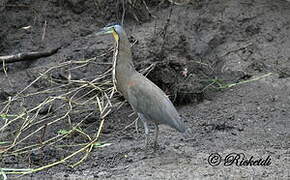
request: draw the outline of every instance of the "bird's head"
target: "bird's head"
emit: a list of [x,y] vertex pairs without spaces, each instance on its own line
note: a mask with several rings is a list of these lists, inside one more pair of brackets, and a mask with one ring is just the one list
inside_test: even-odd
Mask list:
[[119,24],[110,24],[106,26],[96,33],[96,35],[112,34],[115,40],[118,41],[119,39],[120,34],[122,34],[124,30],[123,29]]

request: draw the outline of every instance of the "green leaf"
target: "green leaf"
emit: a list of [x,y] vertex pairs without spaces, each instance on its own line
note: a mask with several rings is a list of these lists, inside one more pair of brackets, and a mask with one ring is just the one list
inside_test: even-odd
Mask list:
[[109,146],[113,143],[108,143],[96,142],[95,144],[94,142],[94,147],[102,147]]
[[64,135],[69,133],[69,131],[64,129],[59,130],[57,133],[60,134]]
[[1,142],[0,140],[0,145],[6,144],[11,143],[6,141],[7,142]]

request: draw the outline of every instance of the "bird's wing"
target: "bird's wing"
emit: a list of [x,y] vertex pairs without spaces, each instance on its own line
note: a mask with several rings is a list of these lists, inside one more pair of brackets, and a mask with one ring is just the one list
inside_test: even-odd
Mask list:
[[138,73],[136,76],[132,77],[133,81],[129,82],[128,89],[128,100],[131,105],[135,111],[144,115],[146,119],[155,121],[161,124],[166,124],[172,126],[170,127],[180,128],[176,126],[181,126],[179,120],[180,122],[180,117],[178,113],[172,103],[162,90],[152,82],[142,75]]

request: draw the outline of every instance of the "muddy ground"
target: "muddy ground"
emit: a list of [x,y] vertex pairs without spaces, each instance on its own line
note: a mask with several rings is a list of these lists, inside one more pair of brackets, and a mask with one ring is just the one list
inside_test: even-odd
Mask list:
[[[144,149],[144,135],[136,133],[134,126],[125,129],[136,117],[129,115],[133,112],[127,103],[108,117],[101,139],[112,145],[94,149],[87,159],[79,166],[71,168],[65,163],[40,172],[21,177],[40,179],[50,178],[57,179],[98,179],[207,179],[242,179],[259,178],[272,179],[290,179],[290,90],[290,3],[282,0],[248,0],[244,1],[230,0],[207,0],[205,1],[194,1],[186,5],[171,5],[166,1],[162,4],[146,1],[149,10],[144,10],[144,6],[133,7],[125,6],[124,26],[131,42],[135,66],[139,71],[153,63],[157,65],[147,76],[170,95],[187,126],[192,128],[194,133],[191,139],[185,139],[175,130],[162,126],[159,138],[159,147],[156,152]],[[6,65],[7,73],[2,69],[0,73],[0,101],[7,101],[8,97],[14,95],[35,79],[41,68],[50,67],[61,62],[95,57],[114,45],[111,36],[95,37],[90,35],[109,22],[122,22],[122,4],[117,5],[116,1],[51,0],[45,1],[3,1],[0,10],[0,55],[16,54],[20,52],[39,51],[60,46],[60,50],[52,56],[28,62],[20,62]],[[33,152],[25,156],[2,157],[0,166],[6,168],[35,168],[60,159],[65,154],[51,147],[40,152],[42,158],[35,158]],[[270,156],[270,166],[226,166],[222,164],[212,167],[207,160],[211,153],[219,153],[223,158],[232,153],[244,153],[246,158],[265,159]],[[73,72],[71,76],[77,79],[103,72],[107,67],[92,66],[84,71]],[[96,133],[99,119],[92,117],[84,127],[90,135]],[[48,136],[60,129],[68,128],[66,124],[59,124],[57,129],[48,129]],[[32,101],[27,101],[25,106],[29,107],[39,101],[42,97],[38,97]],[[112,54],[96,60],[110,63]],[[31,88],[37,91],[43,88],[41,83]],[[231,87],[225,86],[239,82],[247,82]],[[46,25],[45,36],[42,40],[45,21]],[[54,76],[62,76],[61,71]],[[76,142],[79,137],[73,137]],[[32,26],[27,29],[22,27]]]

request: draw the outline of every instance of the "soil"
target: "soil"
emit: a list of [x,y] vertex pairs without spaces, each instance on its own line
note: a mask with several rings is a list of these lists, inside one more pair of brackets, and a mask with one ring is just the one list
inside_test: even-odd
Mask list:
[[[169,179],[248,179],[252,178],[279,179],[290,179],[290,62],[290,3],[283,0],[246,0],[242,1],[232,0],[212,0],[200,1],[196,0],[184,5],[172,5],[166,1],[161,3],[146,1],[148,11],[143,3],[135,7],[125,4],[124,27],[132,44],[133,57],[136,69],[141,70],[152,64],[156,64],[148,77],[166,92],[173,101],[186,124],[194,132],[191,138],[187,139],[174,130],[160,125],[159,147],[155,153],[152,147],[145,149],[143,128],[138,135],[134,126],[126,127],[135,120],[136,116],[129,116],[133,111],[127,103],[117,111],[107,117],[101,138],[103,142],[111,143],[111,145],[93,149],[86,160],[74,169],[67,165],[79,160],[80,156],[68,162],[36,173],[23,176],[22,179],[44,179],[48,178],[59,179]],[[0,73],[0,102],[6,101],[33,81],[43,70],[69,60],[88,59],[100,55],[113,45],[112,36],[96,37],[91,35],[105,25],[112,22],[122,22],[122,3],[116,1],[52,0],[42,1],[34,0],[24,1],[4,0],[0,9],[0,56],[30,51],[39,51],[60,46],[61,48],[57,53],[51,56],[27,62],[19,62],[6,65],[6,72],[2,69]],[[36,168],[63,158],[67,152],[48,147],[24,156],[2,157],[0,167],[9,168]],[[212,153],[217,153],[223,158],[232,153],[243,153],[246,159],[265,159],[270,156],[270,165],[263,166],[237,165],[226,166],[223,161],[218,166],[213,166],[207,161]],[[84,71],[72,71],[71,77],[78,79],[104,72],[107,67],[93,65]],[[96,113],[88,119],[83,127],[89,135],[96,133],[98,125],[98,114]],[[28,108],[43,100],[44,95],[25,101],[25,107]],[[68,128],[66,124],[58,124],[57,129],[47,129],[48,136],[53,136],[57,130]],[[32,91],[44,89],[48,85],[40,82],[32,87]],[[101,62],[111,62],[112,53],[97,60]],[[78,133],[72,141],[79,143],[83,141]],[[53,76],[60,78],[64,76],[61,72],[54,72]],[[77,122],[80,116],[74,115],[71,120]],[[0,139],[7,138],[4,131]],[[21,107],[15,106],[16,111]],[[261,78],[265,74],[269,75]]]

